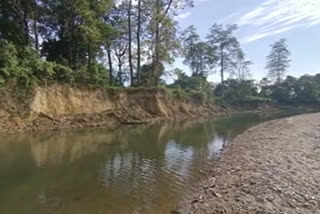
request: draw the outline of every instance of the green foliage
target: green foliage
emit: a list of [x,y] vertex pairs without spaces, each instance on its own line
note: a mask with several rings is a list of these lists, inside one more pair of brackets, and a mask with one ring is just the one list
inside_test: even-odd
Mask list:
[[271,51],[269,55],[267,57],[267,62],[266,69],[268,69],[269,73],[268,72],[269,77],[273,80],[278,84],[280,84],[286,72],[290,65],[290,61],[291,61],[289,58],[291,54],[286,43],[286,39],[281,39],[271,45]]
[[155,82],[159,83],[160,82],[160,78],[164,73],[165,69],[163,64],[162,63],[158,63],[157,67],[156,65],[156,70],[154,70],[154,65],[152,64],[146,64],[141,67],[141,74],[140,81],[139,85],[142,86],[153,87]]
[[6,80],[14,80],[26,86],[32,84],[32,83],[34,79],[32,75],[32,70],[30,66],[32,64],[30,60],[31,57],[32,59],[32,55],[27,58],[27,60],[21,60],[20,55],[27,55],[29,51],[25,51],[22,47],[19,51],[13,44],[5,40],[0,42],[0,76],[2,80],[3,84]]
[[173,84],[167,86],[174,91],[174,95],[179,98],[188,97],[198,97],[201,101],[212,102],[213,102],[213,91],[214,87],[212,83],[208,82],[205,77],[197,76],[192,76],[190,77],[186,75],[183,71],[179,69],[174,69],[174,73],[177,77],[177,78]]
[[253,80],[246,80],[240,81],[233,79],[227,79],[229,80],[225,81],[224,85],[220,84],[217,85],[214,92],[215,96],[220,97],[222,97],[222,93],[224,90],[224,95],[223,99],[225,103],[231,104],[235,104],[244,102],[249,100],[253,97],[257,96],[258,94],[258,89],[256,85]]
[[96,64],[91,65],[89,72],[86,72],[85,75],[87,77],[86,81],[87,79],[86,83],[89,84],[93,85],[98,86],[108,85],[108,72],[102,64],[94,63]]
[[19,48],[7,41],[0,41],[0,85],[4,85],[6,81],[15,80],[20,86],[28,86],[44,82],[55,82],[72,84],[75,83],[99,86],[107,85],[108,79],[107,70],[100,64],[96,63],[92,64],[89,71],[87,67],[82,67],[77,73],[70,68],[54,62],[43,61],[34,50],[26,47],[21,47]]
[[319,74],[314,76],[308,75],[303,76],[298,79],[294,77],[289,76],[283,81],[279,84],[275,84],[269,85],[263,87],[260,93],[265,93],[265,91],[268,91],[270,95],[268,96],[278,103],[283,104],[320,104],[320,81]]
[[[37,84],[55,83],[88,85],[93,86],[124,86],[131,80],[136,87],[142,86],[153,87],[163,86],[170,91],[170,96],[183,99],[192,97],[202,102],[211,102],[215,97],[225,103],[258,102],[271,99],[279,103],[291,104],[300,103],[320,104],[320,75],[312,76],[304,76],[299,79],[289,77],[282,82],[283,77],[289,66],[290,55],[285,38],[271,45],[272,49],[270,54],[267,58],[267,68],[271,79],[278,83],[273,85],[265,78],[258,87],[250,78],[250,66],[252,62],[247,60],[234,33],[238,26],[230,24],[226,26],[215,24],[211,27],[205,41],[201,40],[194,27],[190,26],[183,32],[180,41],[177,37],[178,23],[174,18],[182,8],[193,7],[193,0],[156,0],[138,1],[142,4],[129,6],[127,0],[119,4],[111,0],[101,0],[97,1],[85,0],[25,0],[21,1],[9,0],[0,0],[0,85],[2,86],[11,81],[16,82],[20,86],[25,87]],[[173,84],[167,86],[161,77],[168,73],[167,65],[172,63],[180,52],[185,57],[184,61],[191,69],[191,77],[177,68],[174,72],[176,79]],[[219,71],[221,76],[221,84],[215,86],[207,80],[208,74]],[[235,80],[230,79],[224,82],[226,72]],[[108,63],[108,70],[103,66]],[[143,61],[146,65],[140,66]]]
[[[237,39],[234,35],[234,31],[238,29],[237,25],[228,25],[226,26],[215,24],[210,28],[210,32],[207,36],[208,43],[211,47],[213,49],[217,51],[216,60],[217,65],[219,65],[220,72],[223,74],[225,72],[232,72],[236,67],[236,62],[239,50],[241,52],[240,45]],[[222,82],[224,81],[222,78]]]
[[75,72],[70,68],[66,66],[62,66],[64,65],[54,63],[53,71],[54,69],[53,79],[57,81],[58,82],[63,83],[67,83],[71,84],[75,82]]

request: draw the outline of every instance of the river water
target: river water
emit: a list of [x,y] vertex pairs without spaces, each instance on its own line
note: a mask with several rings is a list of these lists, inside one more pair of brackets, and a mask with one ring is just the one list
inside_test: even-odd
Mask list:
[[266,120],[288,116],[293,113],[260,114],[250,113],[242,113],[210,120],[186,121],[149,125],[129,126],[122,126],[111,129],[102,128],[96,129],[86,129],[74,131],[64,131],[36,134],[19,134],[0,137],[0,214],[44,214],[48,213],[59,214],[160,214],[170,213],[184,197],[192,192],[195,185],[204,176],[200,169],[213,167],[214,161],[219,155],[224,146],[228,144],[231,138],[241,133],[250,127]]

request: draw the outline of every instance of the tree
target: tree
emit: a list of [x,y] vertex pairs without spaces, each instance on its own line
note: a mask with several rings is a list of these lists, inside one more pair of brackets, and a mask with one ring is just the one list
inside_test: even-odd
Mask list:
[[200,41],[200,37],[196,32],[196,30],[194,26],[189,26],[187,29],[182,32],[182,36],[181,39],[183,47],[182,48],[182,52],[185,59],[183,64],[189,65],[190,68],[192,72],[192,76],[198,76],[207,77],[213,64],[214,64],[215,58],[216,60],[215,52],[206,42],[202,42]]
[[[132,78],[131,80],[132,74],[130,68],[130,64],[128,69],[127,69],[123,66],[127,63],[125,62],[130,63],[129,56],[130,58],[130,54],[128,54],[129,43],[128,36],[128,29],[126,25],[127,21],[126,19],[121,18],[121,15],[120,18],[117,23],[116,29],[118,34],[117,35],[117,36],[112,42],[111,48],[117,62],[118,68],[117,74],[115,74],[116,78],[117,82],[116,80],[117,85],[123,86],[125,82],[129,79],[132,85]],[[128,76],[126,71],[128,71],[129,70],[129,76]]]
[[151,85],[157,86],[160,79],[163,63],[172,61],[170,54],[171,51],[177,50],[178,44],[176,37],[176,25],[177,23],[173,20],[173,16],[177,15],[177,11],[186,7],[193,6],[193,0],[150,0],[151,15],[151,19],[148,28],[150,36],[151,51],[152,77],[150,81]]
[[129,0],[128,7],[128,42],[129,46],[128,47],[129,59],[130,75],[131,86],[133,86],[134,82],[133,64],[132,59],[132,27],[131,20],[132,0]]
[[198,76],[206,78],[209,74],[214,63],[216,58],[215,51],[205,42],[199,42],[195,44],[193,52],[194,64],[194,70],[192,74],[192,76]]
[[143,0],[138,0],[137,11],[138,11],[137,22],[137,81],[138,85],[140,81],[141,67],[141,29],[142,29],[141,25],[142,18],[141,20],[142,12],[142,6],[141,1]]
[[271,93],[272,93],[270,85],[272,84],[272,81],[270,80],[266,77],[264,77],[259,83],[260,92],[260,96],[265,97],[270,97]]
[[281,39],[271,45],[271,52],[267,57],[267,62],[266,69],[269,69],[268,76],[272,79],[278,84],[280,84],[284,76],[290,65],[290,61],[291,61],[289,58],[291,54],[286,43],[286,39]]
[[127,76],[125,71],[124,73],[123,66],[125,62],[125,58],[127,50],[128,47],[122,43],[118,43],[116,48],[114,48],[115,54],[116,60],[117,58],[118,66],[118,71],[116,76],[117,84],[121,86],[123,86],[125,82],[128,79],[126,78]]
[[184,64],[189,65],[190,69],[191,69],[192,73],[195,73],[196,68],[196,64],[197,62],[195,58],[195,48],[196,44],[200,41],[200,36],[197,34],[196,29],[192,24],[191,26],[190,26],[182,32],[182,37],[181,37],[183,48],[183,56],[185,57]]
[[222,89],[222,96],[224,96],[224,76],[225,72],[231,72],[235,69],[236,65],[237,54],[238,54],[240,47],[239,43],[236,38],[233,34],[236,29],[237,29],[237,25],[228,25],[225,27],[221,25],[215,24],[211,27],[209,34],[208,33],[207,37],[208,42],[210,45],[217,53],[216,61],[220,68],[221,81]]
[[[128,30],[128,20],[127,18],[128,10],[126,2],[122,2],[121,4],[115,5],[112,7],[111,11],[106,14],[105,19],[106,23],[112,26],[114,32],[111,37],[107,38],[105,45],[106,48],[109,67],[109,75],[110,85],[112,85],[116,82],[113,81],[114,76],[117,76],[117,82],[119,82],[119,73],[123,73],[123,66],[125,63],[125,58],[127,61],[128,45],[129,47],[128,40],[129,35]],[[113,68],[113,63],[114,65],[113,59],[116,58],[118,70],[118,75]]]
[[[317,76],[306,75],[302,75],[304,76],[300,77],[296,85],[295,86],[295,90],[297,102],[303,103],[306,104],[315,104],[320,103],[320,82]],[[319,73],[318,76],[319,78]]]
[[245,55],[243,51],[241,50],[239,50],[237,54],[236,67],[232,74],[239,82],[247,80],[251,78],[250,67],[253,63],[254,62],[245,59]]
[[99,53],[104,42],[111,32],[110,26],[105,23],[103,19],[110,7],[110,0],[93,1],[85,0],[59,0],[55,1],[43,0],[43,5],[46,16],[42,19],[47,32],[43,40],[42,55],[47,58],[47,60],[66,64],[76,70],[86,65],[89,70],[94,63],[96,57]]
[[233,79],[230,79],[226,80],[224,85],[223,88],[221,82],[215,89],[215,95],[218,96],[222,96],[222,90],[225,94],[224,95],[226,99],[225,99],[227,103],[234,104],[240,104],[241,102],[245,102],[249,101],[251,96],[251,98],[258,95],[258,89],[256,85],[253,80],[245,80],[240,82],[240,81]]
[[[0,39],[5,39],[17,45],[23,46],[27,46],[33,43],[32,33],[34,33],[34,39],[36,40],[38,39],[37,34],[38,36],[38,31],[31,31],[30,26],[31,22],[33,25],[33,30],[35,29],[38,18],[38,10],[39,6],[36,0],[21,0],[17,1],[13,0],[0,0]],[[35,45],[37,47],[38,42],[37,40]]]

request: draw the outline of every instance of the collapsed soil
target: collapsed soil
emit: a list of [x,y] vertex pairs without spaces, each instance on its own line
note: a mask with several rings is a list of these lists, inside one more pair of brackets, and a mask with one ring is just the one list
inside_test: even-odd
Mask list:
[[21,131],[34,131],[104,126],[113,126],[119,124],[132,124],[151,123],[166,120],[206,117],[210,115],[214,116],[227,113],[228,110],[208,102],[200,96],[180,97],[174,97],[165,90],[160,88],[135,88],[123,89],[101,88],[84,88],[61,85],[49,85],[27,90],[20,90],[16,87],[6,88],[0,90],[0,134]]
[[208,174],[208,179],[201,184],[199,190],[177,209],[171,213],[196,214],[202,214],[206,213],[215,214],[287,214],[313,214],[320,213],[320,114],[309,114],[267,122],[259,125],[250,129],[243,134],[234,139],[215,166]]

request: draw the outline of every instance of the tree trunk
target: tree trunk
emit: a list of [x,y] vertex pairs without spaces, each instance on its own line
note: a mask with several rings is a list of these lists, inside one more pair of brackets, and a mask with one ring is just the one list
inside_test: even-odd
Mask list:
[[133,66],[132,61],[132,35],[131,18],[131,12],[132,4],[132,0],[129,0],[128,17],[128,32],[129,36],[128,34],[129,42],[128,40],[129,46],[129,62],[130,72],[131,86],[135,85],[134,84]]
[[277,74],[277,84],[280,85],[281,83],[281,70],[280,65],[281,63],[280,54],[281,53],[277,52],[277,61],[278,65]]
[[108,47],[107,50],[108,61],[109,67],[109,84],[112,85],[113,85],[113,73],[112,60],[110,47]]
[[140,73],[141,63],[141,47],[140,42],[141,26],[141,0],[138,0],[138,14],[137,31],[137,81],[139,84],[140,80],[140,75],[141,71]]
[[92,62],[92,59],[91,46],[92,45],[88,44],[88,66],[87,64],[88,68],[88,71],[90,71]]
[[158,72],[160,60],[160,34],[161,10],[161,6],[159,0],[157,0],[156,11],[155,25],[156,25],[155,33],[154,46],[154,51],[152,59],[152,82],[151,80],[152,86],[157,86],[158,84]]
[[76,71],[78,71],[78,67],[79,55],[78,40],[77,39],[74,41],[75,47],[74,52],[73,67],[75,68],[72,68]]
[[33,31],[35,39],[35,49],[36,49],[38,53],[39,51],[39,41],[38,24],[39,15],[38,12],[37,3],[35,2],[33,2],[33,8],[32,6],[33,12]]
[[119,79],[119,83],[122,87],[123,84],[122,77],[122,63],[121,56],[118,56],[118,71]]
[[28,45],[29,43],[29,28],[28,23],[29,25],[28,18],[28,13],[27,6],[24,7],[23,18],[24,31],[25,41],[25,45]]
[[222,94],[222,97],[224,97],[224,57],[223,50],[223,46],[221,46],[220,55],[221,61],[220,59],[221,63],[220,61],[221,65],[220,64],[221,68],[220,73],[221,75],[221,80],[222,92],[221,90]]
[[159,70],[158,70],[160,66],[159,67],[160,59],[160,49],[159,51],[160,45],[160,23],[157,23],[155,35],[155,50],[153,66],[153,84],[156,88],[158,84],[158,75]]
[[35,42],[35,47],[37,51],[38,53],[39,51],[39,36],[38,31],[37,20],[34,20],[33,26],[34,30]]

